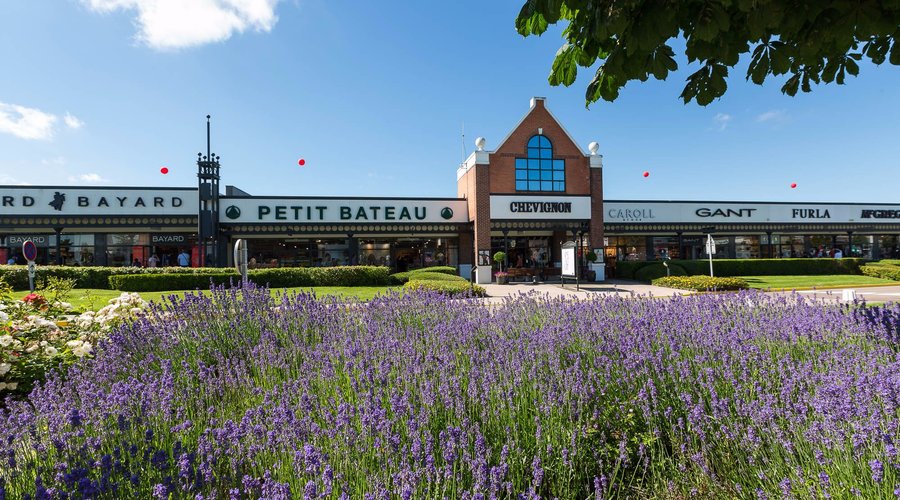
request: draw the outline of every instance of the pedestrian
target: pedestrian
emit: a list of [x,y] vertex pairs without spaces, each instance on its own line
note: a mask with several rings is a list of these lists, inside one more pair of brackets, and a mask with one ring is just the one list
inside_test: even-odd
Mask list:
[[178,256],[177,259],[179,267],[189,267],[191,259],[190,255],[185,248]]
[[156,268],[159,264],[160,260],[155,253],[153,254],[152,254],[148,260],[148,267],[152,268]]

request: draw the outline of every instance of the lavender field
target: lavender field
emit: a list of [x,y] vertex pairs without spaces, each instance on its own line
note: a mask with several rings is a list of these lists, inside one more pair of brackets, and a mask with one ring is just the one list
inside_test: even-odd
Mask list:
[[75,365],[65,377],[52,377],[26,400],[9,400],[0,417],[2,457],[0,498],[405,498],[725,498],[892,497],[900,492],[897,451],[900,368],[897,352],[898,309],[811,305],[796,297],[748,293],[654,300],[608,298],[583,303],[523,296],[496,307],[431,295],[390,296],[363,305],[319,300],[304,294],[271,299],[266,289],[219,290],[213,297],[193,297],[161,307],[98,344],[95,358]]

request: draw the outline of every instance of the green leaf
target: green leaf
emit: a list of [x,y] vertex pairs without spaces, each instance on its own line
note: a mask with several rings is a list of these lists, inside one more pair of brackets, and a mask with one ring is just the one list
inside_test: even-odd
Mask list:
[[889,62],[893,65],[900,65],[900,39],[895,37],[890,51]]
[[854,60],[851,54],[851,58],[847,58],[845,64],[847,72],[851,75],[857,76],[859,72],[859,66]]
[[767,46],[763,44],[761,44],[754,50],[747,73],[747,79],[752,80],[755,84],[760,85],[763,83],[770,70],[770,65],[769,50]]
[[554,60],[548,80],[551,86],[557,86],[561,84],[568,87],[575,81],[577,74],[577,59],[578,55],[581,51],[575,45],[565,44],[558,51]]
[[789,78],[782,87],[782,92],[790,96],[795,96],[798,90],[800,82],[800,74],[795,74]]

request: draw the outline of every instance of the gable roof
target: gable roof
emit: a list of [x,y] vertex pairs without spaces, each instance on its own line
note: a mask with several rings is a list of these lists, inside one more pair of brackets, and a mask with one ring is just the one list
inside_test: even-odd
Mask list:
[[[492,152],[498,151],[502,148],[512,135],[522,124],[528,116],[534,112],[539,107],[544,109],[547,113],[556,123],[574,146],[585,156],[590,156],[581,148],[568,131],[549,109],[545,105],[546,97],[533,97],[531,100],[531,105],[529,110],[516,124],[509,132]],[[544,103],[538,106],[538,102]]]

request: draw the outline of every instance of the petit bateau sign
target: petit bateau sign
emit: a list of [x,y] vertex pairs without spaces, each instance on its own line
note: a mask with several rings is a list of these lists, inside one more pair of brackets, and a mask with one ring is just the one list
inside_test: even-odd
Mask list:
[[220,223],[300,222],[307,223],[460,223],[468,222],[467,204],[465,200],[358,199],[316,198],[222,198],[219,203],[223,208],[220,214]]

